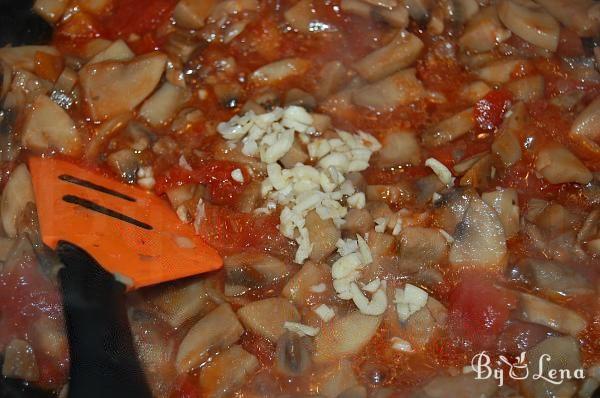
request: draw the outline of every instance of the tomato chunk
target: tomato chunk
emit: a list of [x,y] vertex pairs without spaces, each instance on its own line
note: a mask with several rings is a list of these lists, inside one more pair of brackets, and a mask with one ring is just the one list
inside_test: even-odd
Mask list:
[[[207,160],[195,167],[194,170],[187,170],[178,166],[172,168],[163,175],[158,178],[155,187],[155,192],[160,195],[172,188],[176,186],[188,183],[197,183],[206,185],[209,191],[210,197],[210,201],[215,204],[224,205],[230,204],[236,200],[250,180],[250,177],[243,167],[234,162],[214,160]],[[241,169],[244,178],[243,182],[235,181],[232,176],[232,172],[237,169]]]
[[146,0],[141,4],[136,0],[120,0],[116,2],[112,15],[104,20],[104,26],[110,38],[114,39],[119,38],[128,39],[131,34],[136,34],[140,36],[153,31],[162,23],[168,20],[175,5],[178,0]]
[[487,348],[495,342],[496,338],[504,328],[509,316],[510,310],[516,305],[516,297],[508,291],[498,288],[488,276],[476,272],[470,272],[463,275],[462,279],[450,295],[449,306],[449,326],[451,334],[460,339],[466,344],[475,349],[482,349]]
[[512,94],[507,89],[500,89],[498,90],[493,90],[475,104],[474,109],[474,116],[477,127],[483,131],[491,131],[499,127],[502,121],[503,116],[508,110],[511,104]]

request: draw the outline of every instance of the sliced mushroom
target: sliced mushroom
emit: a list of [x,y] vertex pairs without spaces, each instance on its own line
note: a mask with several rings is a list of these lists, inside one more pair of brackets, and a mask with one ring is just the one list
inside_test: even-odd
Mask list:
[[558,46],[560,30],[560,26],[556,19],[537,4],[528,0],[502,0],[498,5],[498,15],[501,21],[514,33],[526,41],[537,46],[555,52]]
[[313,246],[309,259],[313,261],[320,261],[336,250],[336,242],[340,239],[341,235],[340,230],[335,225],[331,219],[324,220],[314,211],[312,211],[306,215],[305,223]]
[[502,59],[487,64],[475,71],[478,77],[487,82],[493,84],[501,84],[509,82],[517,68],[522,67],[527,63],[523,60],[519,59]]
[[501,222],[507,239],[510,239],[518,234],[520,226],[520,221],[519,204],[517,191],[511,188],[504,188],[482,194],[482,199],[485,202],[495,210]]
[[2,367],[2,375],[5,377],[16,378],[31,382],[37,382],[40,376],[40,373],[33,349],[26,341],[18,339],[14,339],[4,348],[4,359]]
[[577,313],[571,310],[546,300],[527,293],[520,293],[517,314],[518,319],[542,325],[559,332],[576,336],[587,327],[587,321]]
[[306,305],[312,294],[316,293],[313,289],[321,290],[321,288],[327,289],[327,285],[330,284],[331,278],[331,270],[325,265],[308,261],[302,267],[297,273],[293,275],[283,288],[282,293],[283,296],[289,299],[298,306]]
[[216,306],[210,299],[209,293],[206,287],[206,282],[203,278],[194,280],[178,282],[158,289],[151,294],[151,302],[159,308],[161,316],[164,319],[174,328],[178,328],[185,322],[196,316],[205,314]]
[[331,322],[322,328],[321,333],[315,337],[315,346],[314,359],[316,363],[321,363],[337,359],[354,354],[361,350],[371,339],[375,334],[380,324],[381,318],[376,316],[364,315],[357,311],[341,317],[337,317]]
[[252,302],[247,304],[238,310],[238,316],[246,328],[257,335],[264,337],[275,343],[285,331],[284,322],[299,322],[301,318],[299,313],[295,306],[286,299],[282,298],[270,298]]
[[0,49],[0,60],[1,60],[13,68],[13,70],[22,69],[32,72],[35,68],[35,57],[36,53],[41,52],[56,56],[60,55],[57,49],[51,46],[30,45],[28,46],[20,46],[14,47],[6,46]]
[[257,358],[236,344],[226,351],[219,354],[200,371],[199,382],[203,395],[207,398],[223,398],[231,396],[245,384],[259,367],[259,362]]
[[592,0],[536,0],[541,5],[551,14],[564,25],[582,37],[594,37],[600,33],[600,22],[591,15],[590,10],[596,3]]
[[402,336],[412,343],[413,348],[419,349],[423,349],[445,325],[447,320],[447,310],[440,302],[433,298],[429,297],[425,306],[410,316],[402,326]]
[[528,351],[526,357],[528,361],[529,371],[529,377],[524,380],[521,384],[527,396],[536,397],[543,397],[574,396],[577,387],[576,382],[573,378],[567,378],[563,377],[562,372],[568,371],[572,376],[577,369],[582,369],[582,362],[579,343],[575,338],[568,336],[562,337],[549,337]]
[[403,229],[399,236],[399,249],[400,258],[403,268],[415,271],[421,267],[425,267],[440,263],[446,258],[448,251],[448,243],[438,229],[419,227],[408,227]]
[[286,332],[278,339],[275,354],[275,364],[277,371],[288,377],[296,377],[306,373],[309,369],[311,365],[311,355],[308,349],[306,341],[296,333],[292,332]]
[[89,61],[87,65],[89,65],[105,61],[120,61],[124,62],[129,61],[135,57],[135,55],[123,40],[120,39],[113,42],[112,44],[102,51],[98,53]]
[[355,63],[354,68],[363,78],[369,81],[376,81],[407,67],[411,66],[420,54],[424,46],[423,42],[416,36],[411,33],[405,31],[401,31],[385,46],[374,51]]
[[177,4],[173,12],[173,18],[177,24],[185,28],[192,29],[197,29],[203,27],[207,18],[210,16],[217,1],[215,0],[204,0],[200,1],[190,0],[180,0]]
[[472,52],[481,53],[492,50],[495,46],[507,40],[511,36],[511,32],[505,29],[498,17],[495,6],[489,6],[480,10],[468,23],[465,28],[463,33],[458,42],[461,48]]
[[273,84],[294,76],[302,75],[307,71],[311,64],[306,59],[298,58],[287,58],[262,66],[250,75],[250,80],[255,83],[265,85]]
[[530,258],[522,260],[508,268],[507,272],[510,279],[550,296],[565,297],[571,297],[583,294],[590,294],[594,292],[592,286],[588,280],[569,265],[547,260]]
[[462,186],[470,186],[478,190],[484,190],[489,188],[493,175],[493,160],[491,154],[484,154],[476,160],[473,164],[464,174],[460,180],[459,184]]
[[408,69],[398,72],[377,82],[361,87],[355,90],[352,95],[353,102],[357,105],[365,107],[375,111],[390,111],[400,105],[406,105],[418,101],[426,96],[426,91],[421,81],[417,79],[415,69]]
[[501,125],[499,131],[494,139],[491,148],[493,153],[499,157],[505,167],[509,167],[519,161],[522,156],[522,152],[518,134],[523,130],[527,116],[528,118],[526,107],[521,101],[512,107],[510,116]]
[[146,120],[151,126],[159,126],[163,125],[173,118],[179,108],[189,97],[188,93],[183,89],[166,82],[154,93],[154,94],[145,101],[140,109],[139,115]]
[[243,333],[244,329],[232,309],[228,304],[222,304],[201,319],[187,332],[180,345],[177,353],[175,362],[178,373],[184,373],[192,369],[200,364],[207,359],[209,355],[216,351],[226,348],[237,341]]
[[385,134],[385,135],[382,141],[382,149],[378,152],[377,165],[382,168],[392,167],[406,165],[418,165],[421,161],[421,155],[418,141],[414,133],[406,131],[407,132],[392,132]]
[[60,19],[67,9],[68,5],[68,0],[36,0],[33,5],[33,11],[34,11],[43,18],[50,23],[56,23]]
[[265,288],[283,280],[291,273],[291,270],[284,262],[277,258],[260,252],[247,251],[242,253],[224,257],[224,267],[226,275],[225,294],[228,296],[233,296],[244,293],[253,288]]
[[506,237],[500,220],[495,211],[476,195],[471,200],[462,219],[458,224],[453,235],[454,241],[450,250],[449,257],[450,264],[455,267],[470,266],[484,268],[504,267],[507,259]]
[[22,215],[28,203],[35,203],[35,200],[31,176],[25,164],[19,164],[11,174],[2,194],[0,210],[2,221],[2,225],[6,233],[9,237],[13,237],[17,236],[17,226]]
[[351,362],[347,360],[343,360],[327,367],[320,373],[317,381],[318,389],[324,398],[337,398],[345,391],[358,385],[358,381],[354,372]]
[[542,75],[533,75],[509,82],[505,87],[513,94],[513,99],[518,101],[529,102],[535,100],[542,99],[545,91],[545,81]]
[[553,184],[557,184],[575,182],[582,184],[588,184],[592,179],[592,174],[588,168],[571,152],[563,146],[557,143],[552,143],[545,146],[539,150],[537,158],[535,162],[535,169],[548,181]]
[[319,74],[319,84],[316,93],[316,97],[320,99],[325,98],[338,90],[342,85],[346,79],[348,70],[340,61],[330,61],[324,65]]
[[77,156],[80,152],[82,148],[82,139],[73,121],[66,111],[48,97],[40,94],[34,102],[26,117],[22,134],[22,142],[25,147],[37,152],[45,152],[52,150],[72,156]]
[[95,121],[106,119],[132,110],[151,94],[157,85],[163,73],[167,59],[165,55],[158,53],[152,53],[147,55],[140,56],[127,63],[111,61],[85,66],[80,72],[80,79],[84,95],[87,102],[90,114]]
[[440,146],[456,139],[464,135],[475,126],[473,118],[473,109],[469,108],[450,117],[442,121],[433,127],[424,132],[421,137],[424,145],[430,147]]
[[315,21],[318,19],[312,3],[312,0],[301,0],[284,12],[284,19],[289,23],[292,28],[302,33],[310,33],[318,30],[315,27]]
[[597,98],[588,105],[576,118],[571,128],[571,135],[582,139],[590,143],[593,148],[600,153],[600,98]]
[[348,212],[345,218],[345,222],[342,226],[343,232],[349,236],[356,236],[357,233],[363,235],[369,231],[374,227],[374,222],[373,218],[368,210],[364,209],[360,209],[352,208]]

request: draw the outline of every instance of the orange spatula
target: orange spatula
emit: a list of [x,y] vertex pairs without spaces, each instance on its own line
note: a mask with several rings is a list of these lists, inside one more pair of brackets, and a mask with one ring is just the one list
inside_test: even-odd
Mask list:
[[223,261],[216,251],[196,236],[191,225],[182,223],[166,202],[153,194],[133,186],[123,184],[63,160],[33,157],[29,161],[43,242],[54,249],[61,240],[73,243],[84,249],[119,280],[127,285],[129,290],[219,269]]

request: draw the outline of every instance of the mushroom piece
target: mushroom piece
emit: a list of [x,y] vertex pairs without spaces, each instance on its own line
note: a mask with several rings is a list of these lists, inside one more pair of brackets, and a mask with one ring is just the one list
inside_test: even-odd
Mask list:
[[61,55],[55,47],[50,46],[32,45],[27,46],[20,46],[14,47],[6,46],[0,49],[0,60],[4,62],[15,70],[23,69],[27,71],[34,71],[35,67],[35,57],[38,52],[42,52],[50,55],[57,56]]
[[587,327],[587,321],[574,311],[553,303],[549,301],[527,293],[520,293],[516,316],[521,320],[534,323],[548,327],[559,332],[576,336]]
[[5,377],[16,378],[31,382],[35,382],[39,379],[40,374],[35,355],[33,349],[26,341],[18,339],[14,339],[4,348],[4,360],[2,366],[2,375]]
[[277,258],[261,252],[256,252],[249,251],[224,257],[224,269],[226,274],[225,289],[225,296],[233,296],[244,293],[253,288],[262,288],[270,286],[284,279],[290,274],[291,270],[284,262]]
[[236,344],[226,351],[219,354],[200,371],[199,382],[204,397],[209,398],[223,398],[231,396],[245,384],[259,367],[259,362],[257,358]]
[[26,116],[23,128],[22,137],[23,146],[37,152],[45,152],[49,150],[53,150],[67,155],[76,156],[79,154],[82,148],[82,139],[73,121],[66,111],[45,95],[41,95],[36,98]]
[[600,154],[600,98],[597,98],[588,105],[576,118],[571,128],[571,135],[581,139],[589,143],[592,148]]
[[568,371],[572,376],[577,369],[582,369],[582,362],[580,350],[580,346],[578,340],[570,336],[562,337],[550,337],[538,344],[527,352],[526,357],[528,361],[529,369],[529,377],[522,381],[521,385],[527,395],[533,397],[543,397],[574,396],[575,392],[577,388],[576,381],[571,378],[565,378],[562,372]]
[[285,332],[284,322],[293,322],[298,323],[301,319],[299,312],[287,299],[276,297],[251,302],[239,309],[237,313],[241,321],[247,329],[253,333],[266,338],[275,343]]
[[401,105],[406,105],[417,101],[425,97],[427,93],[421,81],[416,78],[416,69],[407,69],[395,73],[377,82],[363,86],[353,91],[352,96],[353,102],[357,105],[368,108],[374,111],[388,112]]
[[267,64],[254,71],[250,76],[250,80],[256,84],[266,85],[273,84],[294,76],[302,75],[307,71],[310,66],[310,62],[305,59],[299,58],[287,58]]
[[135,55],[123,40],[121,39],[115,41],[110,45],[106,48],[98,53],[89,61],[87,65],[89,65],[105,61],[129,61],[135,57]]
[[600,22],[591,15],[590,10],[596,3],[592,0],[537,0],[536,2],[542,6],[559,21],[568,28],[576,33],[581,37],[594,37],[600,33]]
[[535,162],[535,169],[548,181],[553,184],[557,184],[575,182],[582,184],[588,184],[592,179],[592,174],[588,168],[571,152],[563,146],[557,143],[552,143],[543,147],[539,150],[537,158]]
[[442,329],[445,325],[447,320],[447,309],[438,301],[432,297],[428,297],[426,305],[422,308],[411,315],[402,325],[402,336],[411,342],[412,347],[419,349],[423,349],[432,339],[438,331]]
[[480,10],[467,24],[461,37],[458,42],[461,48],[472,52],[481,53],[492,50],[495,46],[507,40],[511,36],[511,32],[504,28],[498,17],[496,7],[494,6],[489,6]]
[[289,299],[295,304],[299,306],[307,304],[312,294],[317,293],[313,290],[326,290],[331,280],[331,271],[329,267],[323,264],[307,261],[299,271],[292,276],[283,288],[281,294],[285,297]]
[[454,267],[460,267],[469,266],[487,268],[501,267],[505,265],[507,258],[506,238],[502,224],[496,212],[478,196],[474,196],[470,201],[462,219],[457,225],[453,235],[454,240],[449,255],[449,262]]
[[539,75],[532,75],[534,76],[529,76],[509,82],[506,87],[513,95],[513,100],[518,101],[528,102],[543,98],[545,90],[545,81],[543,76]]
[[166,82],[154,93],[154,94],[145,101],[140,109],[139,115],[143,118],[152,126],[161,126],[168,122],[175,114],[179,108],[189,97],[189,93],[185,90],[179,87]]
[[214,352],[225,348],[236,342],[243,335],[244,330],[236,315],[228,304],[221,304],[201,319],[187,332],[180,345],[177,353],[175,362],[178,373],[184,373],[201,364],[208,356]]
[[217,1],[215,0],[204,0],[200,1],[194,0],[180,0],[175,7],[173,14],[173,18],[178,25],[190,29],[197,29],[203,27],[207,18],[210,16]]
[[277,341],[275,355],[275,366],[277,371],[288,377],[297,377],[307,372],[311,365],[311,355],[308,349],[305,339],[301,337],[296,333],[287,331]]
[[354,64],[354,69],[359,73],[361,77],[369,81],[376,81],[413,64],[421,52],[424,46],[423,42],[416,36],[411,33],[405,31],[401,31],[393,38],[391,42],[369,54]]
[[316,381],[320,394],[326,398],[337,398],[343,393],[349,389],[356,387],[359,383],[356,377],[351,363],[347,360],[342,360],[329,366],[319,373],[319,377]]
[[309,258],[313,261],[320,261],[335,251],[336,247],[336,242],[341,238],[341,232],[335,225],[331,219],[323,220],[315,211],[311,211],[306,215],[305,224],[311,241],[313,246]]
[[499,157],[505,167],[509,167],[519,161],[522,156],[522,152],[519,140],[519,133],[524,127],[525,121],[528,116],[525,104],[519,102],[512,107],[510,116],[501,124],[498,134],[495,137],[491,147],[493,153]]
[[448,251],[448,243],[442,234],[438,229],[418,227],[408,227],[403,229],[399,236],[399,249],[400,259],[403,268],[416,271],[420,268],[429,266],[440,263],[446,258]]
[[9,237],[17,237],[17,226],[23,213],[28,203],[35,203],[34,193],[30,174],[25,164],[19,164],[11,174],[2,194],[0,209],[3,229]]
[[482,200],[485,202],[495,210],[501,222],[507,239],[514,237],[519,232],[520,224],[519,213],[520,215],[518,197],[516,190],[509,188],[503,188],[490,192],[482,193]]
[[507,269],[508,277],[512,280],[550,296],[561,297],[571,297],[584,294],[591,294],[595,291],[592,286],[586,278],[570,266],[553,261],[542,259],[529,258],[520,261]]
[[357,353],[368,343],[375,334],[379,327],[381,321],[381,317],[377,316],[364,315],[356,311],[341,317],[337,317],[328,324],[323,326],[320,333],[315,338],[315,349],[313,358],[315,362],[321,363],[337,359]]
[[498,5],[498,15],[501,21],[514,33],[526,41],[537,46],[555,52],[558,46],[560,30],[560,26],[556,19],[536,3],[528,0],[502,0]]
[[527,63],[521,59],[502,59],[497,61],[493,61],[487,64],[475,71],[477,76],[488,83],[495,84],[501,84],[509,82],[513,76],[513,72]]
[[157,85],[164,71],[167,58],[163,53],[153,53],[140,56],[128,62],[109,61],[85,66],[80,72],[80,81],[90,114],[94,121],[99,121],[126,112],[131,111],[149,96]]
[[384,168],[406,165],[418,165],[421,161],[420,147],[417,139],[414,133],[406,131],[400,132],[392,132],[385,134],[385,135],[382,141],[382,149],[378,152],[378,156],[376,162],[379,167]]
[[33,11],[34,11],[48,22],[52,24],[57,22],[63,15],[67,9],[69,3],[68,0],[36,0],[33,5]]
[[149,293],[152,304],[156,305],[160,311],[161,317],[173,327],[178,328],[193,317],[204,314],[213,309],[215,305],[210,298],[205,279],[197,279],[178,282],[164,286]]
[[434,147],[443,145],[456,139],[464,135],[475,126],[473,118],[473,111],[472,107],[467,109],[439,122],[438,124],[424,132],[421,136],[424,145],[428,147]]

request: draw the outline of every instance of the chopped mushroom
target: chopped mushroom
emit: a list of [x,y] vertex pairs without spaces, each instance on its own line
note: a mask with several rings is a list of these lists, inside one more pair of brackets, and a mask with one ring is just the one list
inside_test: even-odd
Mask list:
[[424,46],[423,42],[416,36],[411,33],[405,31],[401,31],[385,46],[376,50],[360,60],[354,65],[354,69],[365,79],[371,81],[376,81],[385,77],[393,73],[412,65],[419,55]]
[[408,164],[413,165],[418,165],[421,160],[420,147],[417,139],[412,132],[390,132],[386,134],[382,141],[382,148],[378,154],[377,163],[379,167],[383,168],[399,166]]
[[251,81],[257,84],[269,85],[277,83],[291,77],[304,74],[309,68],[310,64],[307,60],[300,58],[287,58],[263,66],[253,72],[250,76]]
[[247,304],[238,310],[238,315],[245,327],[254,333],[275,342],[285,331],[284,326],[285,322],[300,322],[300,315],[295,306],[286,299],[282,298],[269,298],[252,302]]
[[85,96],[90,114],[96,122],[132,110],[151,94],[157,85],[164,71],[167,57],[159,52],[146,55],[140,56],[126,63],[113,61],[100,63],[86,66],[80,71],[80,78],[84,96]]
[[218,355],[200,371],[199,382],[203,395],[207,398],[223,398],[231,396],[245,384],[259,367],[259,362],[257,358],[242,348],[238,345],[235,345]]
[[427,383],[421,390],[424,394],[424,398],[443,398],[450,397],[473,398],[492,397],[498,388],[496,381],[492,378],[483,379],[485,378],[478,379],[469,374],[464,374],[453,376],[437,376]]
[[473,118],[473,109],[469,108],[446,119],[424,132],[421,137],[424,145],[430,147],[440,146],[456,139],[464,135],[475,126]]
[[587,325],[587,321],[577,313],[571,310],[546,300],[527,293],[520,293],[520,298],[517,313],[518,318],[524,321],[535,323],[548,327],[559,332],[576,336],[585,329]]
[[477,76],[488,83],[496,84],[500,84],[509,82],[517,68],[522,67],[525,63],[525,61],[520,59],[504,59],[492,62],[482,67],[476,71]]
[[559,41],[560,25],[553,16],[549,14],[541,7],[532,1],[524,0],[502,0],[498,5],[498,15],[501,21],[514,33],[523,39],[542,48],[552,51],[556,51]]
[[203,27],[207,18],[210,16],[217,1],[215,0],[204,0],[200,1],[192,0],[179,0],[173,12],[173,17],[176,23],[184,28],[195,29]]
[[517,192],[516,190],[508,188],[497,190],[490,192],[482,193],[482,199],[485,202],[495,210],[502,224],[507,239],[514,237],[519,231],[520,226],[519,213],[519,204]]
[[586,184],[592,180],[592,174],[588,168],[571,152],[563,146],[557,143],[553,143],[540,148],[535,164],[535,169],[548,181],[553,184],[576,182],[582,184]]
[[371,339],[375,334],[380,324],[381,318],[376,316],[364,315],[357,311],[342,317],[337,317],[330,323],[323,327],[320,334],[315,337],[315,347],[314,358],[315,362],[320,363],[337,359],[354,354],[361,350]]
[[44,95],[40,95],[34,102],[31,109],[27,115],[23,128],[22,142],[25,147],[38,152],[45,152],[49,150],[54,150],[61,153],[73,156],[77,156],[80,152],[82,148],[82,138],[73,121],[66,111],[48,97]]
[[600,153],[600,98],[597,98],[588,105],[576,118],[571,128],[571,135],[579,138],[589,143],[596,152]]
[[355,104],[377,111],[385,112],[393,110],[396,106],[403,105],[418,101],[426,96],[426,92],[420,80],[417,79],[415,69],[407,69],[396,73],[377,82],[359,88],[353,92],[352,99]]
[[155,93],[144,102],[139,112],[142,117],[152,126],[159,126],[168,122],[175,114],[186,99],[186,91],[167,82],[165,82]]
[[510,38],[511,32],[505,29],[499,19],[497,13],[495,6],[489,6],[480,10],[467,24],[463,33],[459,40],[460,47],[466,50],[480,53],[492,50],[494,47]]
[[17,236],[17,226],[23,213],[28,203],[35,203],[34,193],[30,174],[25,164],[19,164],[11,174],[2,194],[0,210],[3,229],[9,237],[13,237]]
[[478,196],[474,196],[470,201],[463,218],[458,224],[453,235],[454,241],[450,250],[449,257],[450,264],[455,267],[471,266],[485,268],[492,268],[504,266],[507,258],[506,238],[502,224],[496,212],[482,200]]
[[179,373],[184,373],[199,365],[213,353],[229,346],[237,341],[245,330],[228,304],[222,304],[198,321],[187,333],[180,344],[175,361],[177,369]]
[[559,21],[582,37],[594,37],[600,33],[600,20],[594,19],[590,12],[595,3],[593,0],[536,0],[542,6]]
[[331,281],[331,270],[325,265],[308,261],[302,267],[296,274],[292,276],[283,288],[282,293],[283,296],[288,298],[297,305],[302,305],[306,303],[314,291],[313,287],[322,284],[326,290],[325,282]]
[[124,62],[129,61],[134,58],[135,55],[123,40],[119,39],[114,42],[104,50],[98,53],[89,61],[87,65],[93,64],[106,61],[120,61]]
[[310,240],[313,246],[309,259],[313,261],[320,261],[333,252],[336,247],[336,242],[340,239],[341,235],[340,230],[335,225],[331,219],[324,220],[318,215],[316,211],[312,211],[307,214],[305,221]]
[[5,377],[16,378],[31,382],[37,382],[40,376],[40,372],[33,349],[26,341],[18,339],[13,339],[4,349],[4,355],[2,367],[2,375]]

